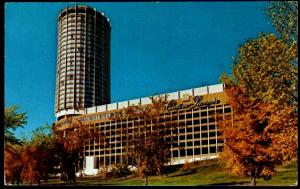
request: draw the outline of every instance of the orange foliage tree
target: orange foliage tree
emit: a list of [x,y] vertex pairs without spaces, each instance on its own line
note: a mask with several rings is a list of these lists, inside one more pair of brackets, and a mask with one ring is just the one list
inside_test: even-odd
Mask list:
[[122,130],[122,134],[126,136],[127,139],[124,151],[126,152],[127,159],[129,164],[136,165],[139,171],[145,179],[145,185],[148,185],[148,177],[151,173],[162,174],[165,163],[169,163],[171,157],[170,153],[171,145],[177,140],[177,131],[178,131],[176,119],[173,119],[169,116],[163,115],[166,111],[167,100],[163,97],[159,97],[155,98],[151,98],[152,103],[147,105],[136,105],[125,108],[120,112],[116,113],[112,119],[120,121],[124,120],[132,121],[132,132],[129,132],[127,127]]
[[54,165],[56,164],[55,157],[56,150],[54,148],[53,138],[52,133],[44,133],[45,129],[51,127],[47,125],[44,127],[40,127],[33,131],[32,134],[31,139],[28,141],[24,139],[21,141],[23,145],[5,145],[5,171],[8,182],[12,182],[14,185],[14,181],[17,181],[17,184],[24,181],[28,182],[31,184],[35,183],[40,184],[41,179],[47,181],[49,174],[53,169]]
[[24,146],[22,152],[22,160],[24,165],[23,169],[21,176],[22,176],[22,180],[29,181],[30,183],[31,184],[36,183],[40,184],[40,181],[42,177],[42,171],[44,164],[43,166],[42,162],[48,156],[42,156],[45,154],[41,152],[41,150],[36,146]]
[[256,185],[256,178],[262,177],[267,180],[272,178],[276,171],[275,167],[285,161],[291,160],[296,155],[297,147],[297,121],[298,123],[297,110],[298,105],[296,88],[297,84],[297,69],[295,65],[291,63],[297,56],[296,44],[287,45],[283,40],[277,39],[273,34],[265,35],[263,34],[257,38],[249,41],[241,47],[233,65],[233,76],[224,75],[220,78],[226,84],[226,92],[231,106],[233,110],[233,115],[228,117],[223,116],[219,126],[223,134],[225,146],[221,156],[229,166],[234,174],[250,176],[252,185]]
[[17,146],[5,145],[4,152],[4,169],[6,182],[9,183],[9,182],[13,184],[14,184],[16,180],[17,185],[18,185],[22,182],[21,175],[24,165],[22,161],[21,151],[21,147],[19,146]]
[[60,167],[63,178],[67,179],[70,183],[76,183],[76,170],[80,169],[79,164],[80,159],[84,159],[84,146],[94,141],[100,137],[100,132],[97,128],[84,124],[79,120],[71,117],[66,119],[68,123],[66,128],[62,129],[58,127],[54,127],[54,132],[56,148],[60,163]]

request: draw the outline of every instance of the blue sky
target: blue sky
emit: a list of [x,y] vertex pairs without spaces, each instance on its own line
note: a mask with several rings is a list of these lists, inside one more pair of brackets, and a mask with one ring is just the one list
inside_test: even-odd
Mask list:
[[[115,102],[144,97],[156,94],[170,92],[219,83],[219,75],[224,72],[230,73],[232,57],[236,55],[239,46],[248,39],[256,37],[261,32],[275,32],[264,11],[269,2],[132,2],[120,3],[78,2],[77,4],[89,5],[104,13],[109,19],[112,25],[111,42],[111,101]],[[30,130],[48,123],[52,124],[55,120],[54,112],[55,78],[57,43],[57,16],[62,9],[75,3],[5,3],[5,107],[15,104],[20,105],[20,111],[26,111],[28,116],[28,122],[23,129],[18,129],[16,133],[19,137],[23,131],[28,137]]]

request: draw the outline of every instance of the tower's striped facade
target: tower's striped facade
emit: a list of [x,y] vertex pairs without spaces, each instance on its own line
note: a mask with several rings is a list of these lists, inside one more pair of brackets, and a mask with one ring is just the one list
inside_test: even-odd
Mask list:
[[58,119],[65,115],[70,115],[83,114],[85,108],[110,103],[110,36],[111,26],[108,20],[103,14],[96,11],[96,10],[86,6],[76,6],[67,8],[61,11],[58,17],[58,42],[57,63],[56,84],[55,107],[55,112]]

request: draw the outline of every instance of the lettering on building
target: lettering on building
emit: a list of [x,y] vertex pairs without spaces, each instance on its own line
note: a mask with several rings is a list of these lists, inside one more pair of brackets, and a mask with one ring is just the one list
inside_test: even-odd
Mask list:
[[171,111],[183,109],[190,110],[188,109],[198,108],[204,106],[209,106],[215,104],[219,104],[220,102],[221,101],[215,98],[213,100],[205,101],[203,103],[203,96],[195,96],[193,99],[194,102],[186,104],[180,103],[179,105],[176,100],[171,100],[167,105],[167,111]]

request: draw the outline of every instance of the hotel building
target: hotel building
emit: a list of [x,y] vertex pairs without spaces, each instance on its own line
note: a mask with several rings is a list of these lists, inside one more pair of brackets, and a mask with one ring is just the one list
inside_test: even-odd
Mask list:
[[[208,159],[217,158],[219,153],[222,149],[223,145],[223,140],[218,129],[216,119],[216,115],[231,115],[231,108],[227,103],[227,98],[225,93],[223,84],[207,86],[158,95],[166,97],[169,102],[167,106],[167,110],[162,116],[170,116],[177,122],[178,128],[178,140],[171,148],[171,162],[168,164],[181,164],[186,162],[190,162]],[[100,130],[106,137],[109,146],[106,146],[101,142],[100,135],[98,140],[84,145],[84,161],[83,166],[85,174],[96,174],[102,165],[111,165],[119,163],[126,153],[124,150],[128,134],[122,134],[121,129],[127,129],[128,133],[135,132],[134,120],[115,121],[110,118],[114,113],[132,105],[146,105],[151,103],[151,99],[148,97],[91,107],[84,109],[84,114],[72,117],[88,127],[94,127]],[[61,119],[54,124],[55,127],[64,128],[69,124],[67,119]]]
[[110,38],[111,26],[108,19],[103,14],[87,6],[76,6],[67,8],[61,11],[58,17],[58,34],[56,86],[55,103],[55,114],[58,119],[60,119],[65,116],[84,114],[84,108],[96,106],[110,103]]

